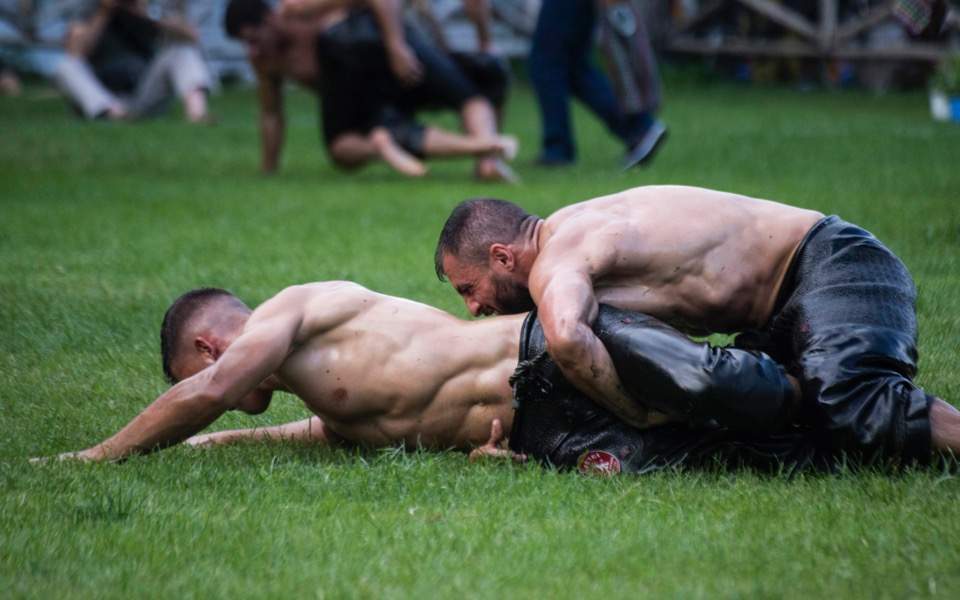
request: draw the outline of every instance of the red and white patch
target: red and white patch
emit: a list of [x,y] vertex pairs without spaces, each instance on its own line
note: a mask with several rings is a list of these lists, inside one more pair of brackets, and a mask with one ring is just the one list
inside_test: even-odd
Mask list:
[[609,476],[618,475],[621,471],[621,462],[616,456],[606,451],[594,450],[586,450],[579,458],[577,462],[577,468],[580,473],[588,475]]

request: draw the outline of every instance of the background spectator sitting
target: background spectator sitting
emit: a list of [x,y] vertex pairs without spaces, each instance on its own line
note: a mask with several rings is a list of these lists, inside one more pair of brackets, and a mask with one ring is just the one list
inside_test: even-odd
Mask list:
[[[285,78],[292,78],[320,96],[323,137],[336,166],[353,168],[381,158],[403,174],[418,175],[426,171],[417,159],[432,156],[477,156],[476,175],[482,179],[509,180],[515,177],[501,158],[512,158],[517,146],[514,138],[498,135],[495,105],[504,101],[507,77],[500,63],[477,60],[468,65],[445,53],[403,22],[400,3],[392,0],[357,2],[343,0],[284,2],[277,13],[261,0],[231,0],[226,13],[225,28],[230,36],[244,40],[258,80],[263,171],[272,173],[278,166],[285,122],[281,87]],[[416,123],[414,113],[426,107],[455,109],[460,113],[466,135],[459,135]]]
[[212,79],[196,45],[197,33],[183,18],[153,19],[147,16],[144,3],[137,0],[102,0],[90,20],[72,24],[66,38],[67,55],[57,67],[56,81],[71,103],[88,119],[105,117],[112,119],[149,116],[166,104],[174,93],[183,101],[186,118],[192,122],[208,122],[207,95],[212,85]]

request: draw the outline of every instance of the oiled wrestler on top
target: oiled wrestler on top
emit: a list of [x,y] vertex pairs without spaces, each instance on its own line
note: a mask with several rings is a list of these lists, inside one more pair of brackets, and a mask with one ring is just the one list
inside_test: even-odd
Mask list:
[[600,303],[650,314],[690,333],[750,332],[737,342],[768,353],[800,381],[804,397],[796,419],[831,433],[838,449],[871,455],[886,453],[928,457],[931,443],[953,418],[948,406],[913,385],[917,361],[916,344],[915,287],[904,264],[865,229],[816,211],[733,193],[683,186],[647,186],[575,203],[542,219],[513,204],[493,199],[468,200],[455,207],[441,233],[435,257],[438,276],[448,278],[473,314],[514,313],[537,308],[549,351],[571,383],[630,422],[641,422],[640,407],[624,393],[609,354],[591,329]]

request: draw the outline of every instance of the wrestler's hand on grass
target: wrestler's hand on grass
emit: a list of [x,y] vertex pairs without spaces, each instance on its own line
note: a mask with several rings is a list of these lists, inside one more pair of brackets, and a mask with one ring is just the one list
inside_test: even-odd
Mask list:
[[518,463],[524,463],[527,459],[527,455],[515,453],[508,449],[499,447],[504,440],[503,428],[500,419],[494,419],[491,424],[491,434],[489,439],[486,444],[475,449],[469,454],[469,461],[472,462],[489,458],[508,459]]
[[47,464],[55,461],[74,460],[84,462],[89,462],[102,460],[103,456],[96,452],[96,447],[84,450],[62,453],[56,456],[44,457],[34,457],[29,459],[30,464]]
[[405,41],[389,45],[387,53],[390,65],[392,71],[402,84],[409,86],[417,84],[423,77],[423,67],[411,48]]
[[183,444],[188,446],[197,447],[207,446],[215,444],[215,440],[212,434],[199,434],[190,437],[183,441]]

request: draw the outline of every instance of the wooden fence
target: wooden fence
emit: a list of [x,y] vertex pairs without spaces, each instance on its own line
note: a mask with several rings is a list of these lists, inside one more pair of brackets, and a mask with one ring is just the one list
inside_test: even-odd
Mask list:
[[[688,14],[681,10],[674,10],[672,26],[664,41],[665,51],[706,56],[731,55],[755,57],[806,58],[877,61],[920,61],[935,62],[959,49],[946,41],[934,42],[915,40],[905,37],[892,43],[864,43],[877,28],[884,27],[893,20],[892,1],[856,3],[857,10],[843,10],[847,16],[841,20],[841,2],[837,0],[809,0],[806,15],[775,0],[701,0],[698,7]],[[729,16],[731,9],[776,24],[780,35],[765,32],[761,35],[745,34],[720,27],[716,23]]]

